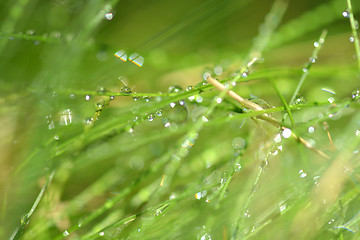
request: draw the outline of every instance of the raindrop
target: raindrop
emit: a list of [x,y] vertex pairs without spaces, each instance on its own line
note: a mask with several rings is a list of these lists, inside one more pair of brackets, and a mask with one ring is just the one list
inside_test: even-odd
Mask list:
[[290,137],[292,133],[290,129],[289,128],[285,128],[282,132],[282,136],[285,138],[289,138]]
[[29,35],[33,35],[34,34],[34,30],[30,29],[26,30],[25,34]]
[[222,101],[222,97],[221,99],[220,97],[216,99],[216,101],[219,105]]
[[125,51],[124,50],[121,50],[117,51],[114,55],[114,56],[119,58],[121,60],[125,62],[127,61],[127,55]]
[[141,98],[137,96],[133,97],[134,102],[135,101],[137,101]]
[[198,103],[202,103],[203,101],[203,100],[202,96],[199,95],[195,97],[195,101]]
[[103,87],[101,86],[97,88],[97,93],[102,94],[106,93],[108,91]]
[[240,171],[242,167],[240,163],[236,163],[235,166],[235,171],[238,172]]
[[106,234],[103,232],[99,232],[99,236],[104,236]]
[[248,209],[247,209],[244,214],[245,217],[249,218],[250,217],[250,213]]
[[176,103],[170,103],[170,107],[173,108],[176,106]]
[[351,98],[356,101],[357,100],[360,98],[360,88],[357,88],[353,90],[352,93]]
[[57,135],[55,135],[54,138],[55,141],[59,141],[60,137]]
[[207,78],[211,77],[211,73],[207,71],[206,70],[203,74],[203,76],[202,76],[204,80],[207,80]]
[[354,42],[354,38],[355,37],[351,36],[350,35],[349,40],[352,44]]
[[154,119],[154,118],[153,114],[149,114],[147,117],[148,122],[149,121],[153,121]]
[[315,49],[316,48],[320,46],[319,42],[315,41],[314,44]]
[[222,67],[218,65],[218,67],[217,65],[214,69],[214,73],[217,75],[221,75],[223,72],[223,68]]
[[243,72],[242,71],[241,77],[246,78],[248,75],[248,71],[247,70]]
[[281,141],[281,134],[280,133],[276,135],[274,139],[274,140],[276,143],[280,143]]
[[349,18],[349,12],[346,10],[342,12],[342,16],[346,18]]
[[64,238],[65,237],[70,235],[68,231],[66,229],[63,233]]
[[182,106],[186,103],[182,100],[178,102],[180,103],[179,104]]
[[179,93],[183,92],[183,90],[180,86],[174,85],[176,86],[170,86],[168,90],[168,93],[171,93],[169,94],[174,93]]
[[237,138],[234,138],[232,142],[232,146],[236,149],[243,149],[245,147],[246,143],[244,139],[240,137],[235,137]]
[[311,63],[315,63],[317,60],[316,56],[314,59],[314,57],[310,57],[309,60]]
[[287,206],[286,204],[282,202],[283,203],[280,203],[279,207],[280,213],[283,213],[285,210],[286,212]]
[[330,97],[329,99],[328,97],[328,102],[331,103],[335,102],[334,101],[334,97]]
[[141,56],[137,53],[133,53],[128,59],[136,65],[140,67],[142,67],[144,62],[144,57]]
[[298,96],[300,95],[296,96],[296,97],[293,102],[293,105],[297,105],[304,104],[306,103],[306,99],[302,96]]
[[308,67],[304,67],[302,70],[304,73],[308,71],[309,70]]
[[131,94],[132,92],[130,87],[126,86],[125,86],[121,88],[120,93]]
[[192,86],[188,86],[186,89],[186,91],[190,91],[194,89],[196,89]]
[[307,173],[305,172],[301,169],[299,172],[299,174],[300,178],[304,178],[307,177]]
[[312,126],[310,126],[308,129],[308,133],[312,134],[313,132],[314,134],[315,128]]
[[96,111],[98,111],[102,110],[105,106],[105,101],[102,99],[96,103]]
[[145,99],[145,102],[149,103],[147,102],[150,102],[151,98],[146,96],[143,97],[144,101]]
[[108,20],[112,20],[113,18],[113,13],[110,12],[105,14],[105,18]]
[[91,97],[90,95],[86,95],[85,98],[86,101],[89,101]]
[[165,128],[166,126],[166,128],[170,126],[170,122],[166,122],[164,125]]
[[209,121],[203,114],[202,119],[202,120],[204,123]]
[[60,125],[68,125],[72,123],[73,115],[72,111],[69,109],[64,110],[61,114],[60,119]]
[[157,116],[162,116],[162,111],[161,110],[157,110],[156,113]]
[[195,194],[195,198],[199,200],[207,195],[207,190],[205,190],[200,192],[199,192]]

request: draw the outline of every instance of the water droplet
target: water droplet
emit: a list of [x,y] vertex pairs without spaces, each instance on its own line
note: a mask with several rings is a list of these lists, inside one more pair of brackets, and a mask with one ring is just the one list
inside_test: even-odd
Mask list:
[[199,200],[207,195],[207,190],[205,190],[200,192],[199,192],[195,194],[195,198]]
[[98,111],[102,110],[105,106],[105,101],[102,99],[95,104],[96,106],[96,111]]
[[222,98],[217,98],[216,101],[219,105],[222,101]]
[[320,176],[315,176],[314,178],[313,176],[314,184],[315,186],[319,186],[319,182]]
[[55,135],[54,138],[55,141],[59,141],[60,137],[57,135]]
[[356,136],[359,137],[360,137],[360,130],[356,130],[355,133]]
[[352,95],[351,98],[356,101],[360,98],[360,88],[357,88],[352,91]]
[[97,93],[102,94],[106,93],[108,91],[103,87],[101,86],[97,88]]
[[142,98],[144,99],[144,101],[148,103],[149,101],[150,103],[151,97],[148,97],[146,96]]
[[85,98],[86,101],[89,101],[91,97],[90,95],[86,95]]
[[214,69],[214,73],[217,75],[221,75],[223,72],[223,68],[222,67],[218,65],[218,67],[217,65]]
[[169,197],[170,200],[177,198],[176,197],[174,193],[172,193]]
[[136,65],[140,67],[142,67],[144,62],[144,57],[141,56],[137,53],[133,53],[133,55],[132,53],[128,59]]
[[135,96],[133,98],[134,101],[138,101],[140,98],[141,97]]
[[314,59],[314,57],[310,57],[309,60],[311,63],[315,63],[317,60],[316,56]]
[[106,234],[103,232],[99,232],[99,236],[104,236]]
[[66,229],[63,233],[63,237],[64,235],[65,237],[70,235],[68,231]]
[[126,86],[125,86],[121,88],[120,93],[131,94],[132,92],[130,87]]
[[241,77],[246,78],[248,75],[248,71],[247,70],[243,72],[242,71]]
[[236,149],[243,149],[245,147],[246,143],[244,139],[240,137],[235,137],[237,138],[234,138],[232,142],[232,146]]
[[304,178],[307,177],[307,173],[305,172],[301,169],[299,172],[299,174],[300,178]]
[[164,125],[165,128],[166,126],[166,128],[170,126],[170,122],[166,122]]
[[34,30],[30,29],[26,30],[25,34],[29,35],[33,35],[34,34]]
[[281,134],[280,133],[276,135],[274,139],[274,140],[276,143],[280,143],[281,141]]
[[293,101],[293,105],[297,105],[304,104],[306,103],[306,99],[302,96],[298,96],[300,95],[296,96],[295,100]]
[[308,71],[309,70],[308,67],[304,67],[302,70],[304,73]]
[[238,172],[240,171],[242,167],[240,163],[236,163],[235,166],[235,171]]
[[156,113],[157,116],[162,116],[162,111],[161,110],[157,110]]
[[72,123],[73,118],[73,114],[71,110],[70,109],[66,109],[61,113],[60,120],[60,125],[68,125]]
[[211,240],[212,238],[210,234],[206,233],[200,237],[200,240]]
[[292,133],[290,129],[289,128],[285,128],[282,132],[282,136],[285,138],[289,138],[290,137]]
[[152,120],[153,122],[154,118],[153,114],[150,114],[147,116],[147,120],[151,122]]
[[176,106],[176,103],[170,103],[170,107],[173,108]]
[[244,216],[248,218],[250,217],[250,213],[248,209],[246,210],[245,211]]
[[182,107],[185,103],[183,100],[180,100],[179,103]]
[[196,89],[192,86],[188,86],[186,89],[186,91],[190,91],[194,89]]
[[203,100],[202,96],[199,95],[195,97],[195,101],[198,103],[202,103],[203,101]]
[[113,55],[116,57],[117,57],[124,62],[128,61],[127,60],[127,55],[125,51],[124,50],[120,50],[118,51]]
[[315,128],[312,126],[310,126],[308,129],[308,133],[312,134],[313,132],[314,134]]
[[332,97],[328,98],[328,101],[329,103],[333,103],[335,99],[333,98],[335,97]]
[[342,16],[346,18],[349,18],[349,12],[346,10],[342,12]]
[[314,44],[315,49],[316,48],[320,46],[319,42],[315,41]]
[[202,119],[203,122],[208,122],[209,121],[203,114]]
[[108,20],[112,20],[113,18],[113,13],[110,12],[105,14],[105,18]]
[[180,86],[174,85],[176,86],[170,86],[168,90],[168,93],[171,93],[169,94],[174,93],[179,93],[183,92],[183,90]]
[[286,203],[281,202],[279,206],[280,213],[282,213],[286,211],[287,207]]
[[351,36],[350,35],[349,40],[352,44],[354,42],[354,38],[355,37]]

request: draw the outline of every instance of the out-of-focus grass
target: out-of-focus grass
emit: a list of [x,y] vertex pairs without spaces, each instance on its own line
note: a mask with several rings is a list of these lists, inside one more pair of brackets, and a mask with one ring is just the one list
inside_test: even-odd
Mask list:
[[[356,41],[348,41],[355,34],[360,5],[355,1],[349,10],[346,1],[219,1],[91,1],[85,2],[60,0],[48,1],[4,1],[0,8],[0,170],[0,238],[6,239],[219,239],[359,239],[359,151],[360,131],[359,100],[359,76]],[[264,107],[262,112],[249,111],[205,82],[204,73],[212,75],[240,95]],[[265,113],[291,127],[292,132],[307,141],[303,145],[268,123],[255,118]],[[325,28],[327,33],[323,46],[319,48],[319,37]],[[128,56],[113,56],[120,49]],[[134,52],[142,57],[131,59]],[[329,157],[319,156],[319,150]],[[255,63],[246,67],[256,57]]]

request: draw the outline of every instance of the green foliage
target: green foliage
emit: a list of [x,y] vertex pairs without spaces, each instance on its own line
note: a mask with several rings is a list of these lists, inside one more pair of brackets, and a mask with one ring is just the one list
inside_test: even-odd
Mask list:
[[[50,1],[4,0],[0,9],[0,137],[0,239],[358,239],[360,235],[360,174],[360,104],[360,59],[358,34],[359,4],[350,0],[316,1],[215,1],[76,1],[58,0]],[[241,101],[207,83],[207,76],[214,77],[228,89],[262,107],[258,111],[244,107]]]

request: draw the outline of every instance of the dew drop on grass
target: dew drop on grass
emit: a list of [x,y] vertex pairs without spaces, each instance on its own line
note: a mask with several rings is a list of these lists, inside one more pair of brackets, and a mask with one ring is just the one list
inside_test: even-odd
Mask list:
[[183,100],[180,100],[179,103],[182,107],[185,103]]
[[299,174],[300,178],[304,178],[307,177],[307,173],[305,172],[301,169],[299,172]]
[[60,125],[64,126],[67,125],[71,124],[73,119],[73,114],[71,110],[70,109],[66,109],[61,113],[60,118]]
[[106,93],[108,91],[103,87],[101,86],[97,88],[97,93],[102,94]]
[[198,103],[202,103],[203,101],[203,100],[202,96],[199,95],[195,97],[195,101]]
[[355,37],[351,36],[350,35],[349,40],[352,44],[354,42],[354,38]]
[[294,105],[305,104],[306,103],[306,99],[302,96],[298,96],[300,95],[296,96],[295,100],[293,102]]
[[113,55],[116,57],[120,59],[121,61],[126,62],[127,60],[127,55],[125,51],[124,50],[120,50],[118,51]]
[[55,135],[54,138],[55,141],[59,141],[60,137],[57,135]]
[[280,203],[279,207],[280,213],[282,213],[286,211],[287,207],[286,203],[282,203],[284,202]]
[[313,133],[315,132],[315,128],[312,126],[311,125],[308,129],[308,133],[312,134]]
[[222,101],[222,97],[221,99],[220,97],[216,99],[216,101],[219,105]]
[[280,143],[281,141],[281,134],[280,133],[276,135],[274,139],[274,140],[276,143]]
[[346,10],[342,12],[342,16],[346,18],[349,18],[349,14],[348,10]]
[[314,44],[315,49],[316,48],[320,46],[319,42],[315,41]]
[[168,93],[172,94],[173,93],[179,93],[183,92],[183,90],[180,86],[174,85],[176,86],[170,86],[168,90]]
[[285,128],[282,132],[282,136],[285,138],[289,138],[290,137],[292,133],[290,129],[289,128]]
[[129,59],[129,61],[133,63],[139,67],[142,67],[144,63],[144,57],[143,57],[137,53],[134,53],[130,55],[128,59]]
[[243,73],[242,71],[241,77],[246,78],[248,75],[248,71],[244,71]]
[[109,12],[105,14],[105,18],[108,20],[112,20],[113,18],[113,13]]
[[198,200],[199,200],[207,195],[207,190],[203,190],[205,191],[201,191],[195,194],[195,198]]
[[250,217],[250,213],[248,209],[246,210],[245,211],[244,215],[247,219],[248,218]]
[[102,99],[96,103],[96,110],[98,111],[102,110],[105,106],[105,101]]
[[232,146],[236,149],[243,149],[245,147],[246,143],[244,139],[240,137],[235,137],[237,138],[234,138],[232,142]]
[[151,122],[152,121],[154,120],[154,115],[153,114],[149,114],[147,117],[147,120]]
[[164,125],[165,129],[166,128],[170,126],[170,122],[166,122]]
[[120,93],[131,94],[132,92],[131,88],[127,86],[125,86],[120,89]]
[[63,236],[66,237],[70,235],[68,231],[66,229],[63,233]]
[[146,96],[142,98],[144,99],[144,101],[148,103],[149,101],[150,103],[151,98]]
[[353,90],[351,96],[351,98],[355,101],[357,101],[360,97],[360,88],[357,88]]
[[162,111],[161,110],[157,110],[155,114],[158,116],[162,116]]
[[188,86],[186,89],[186,91],[190,91],[194,89],[196,89],[192,86]]
[[203,77],[204,80],[207,80],[208,77],[211,77],[211,73],[207,72],[204,72]]
[[221,75],[223,72],[223,68],[219,65],[214,68],[214,73],[217,75]]
[[176,106],[176,103],[172,102],[171,104],[170,102],[170,107],[173,108]]
[[360,130],[356,130],[355,133],[356,136],[359,137],[360,137]]
[[332,97],[328,98],[328,101],[329,103],[333,103],[335,99],[333,98],[335,97]]
[[86,101],[89,101],[91,97],[90,95],[86,95],[85,98]]
[[137,101],[141,98],[137,96],[133,97],[134,102],[135,101]]
[[99,236],[104,236],[106,234],[103,232],[99,232]]

